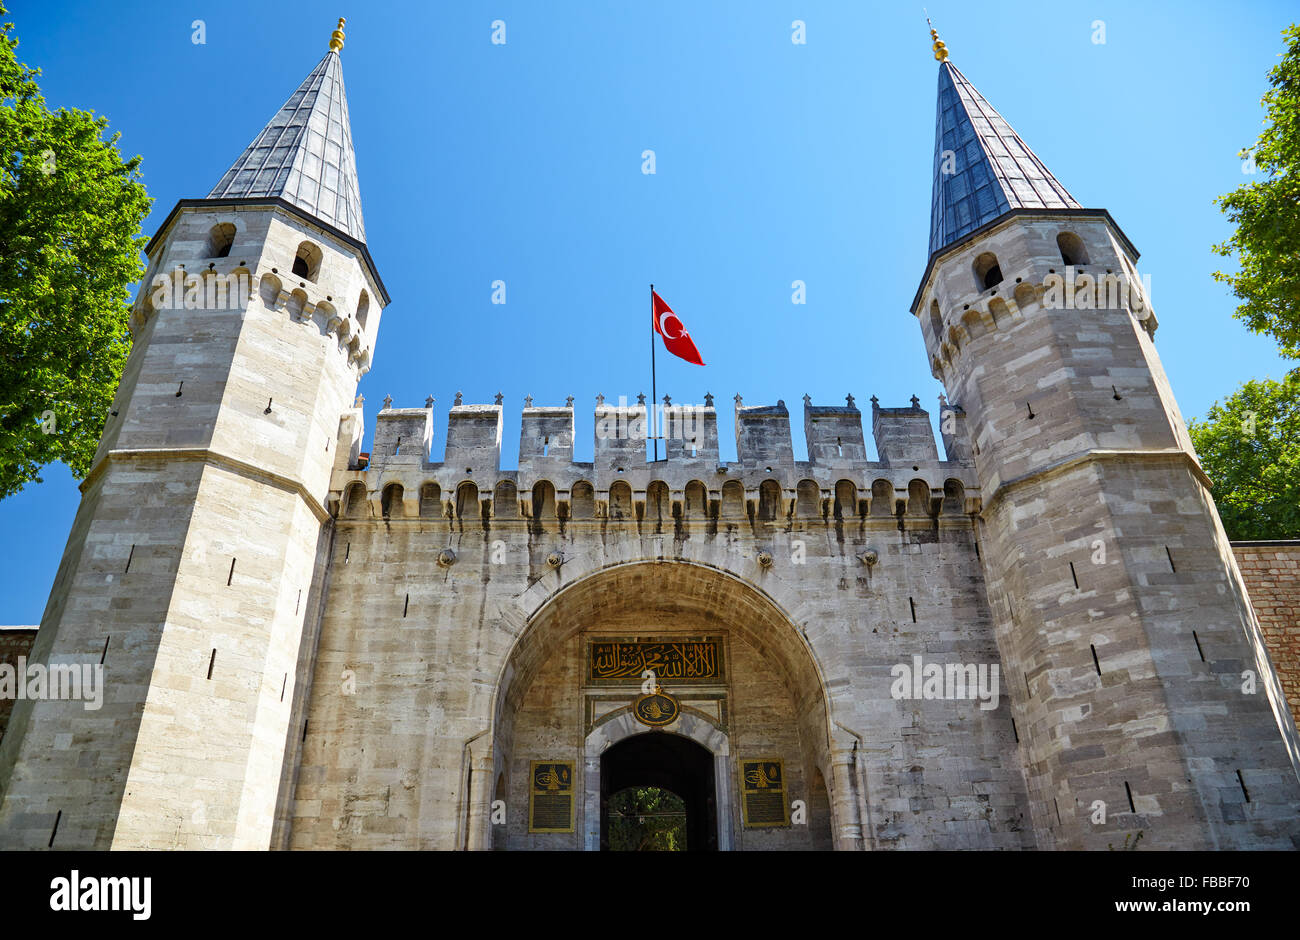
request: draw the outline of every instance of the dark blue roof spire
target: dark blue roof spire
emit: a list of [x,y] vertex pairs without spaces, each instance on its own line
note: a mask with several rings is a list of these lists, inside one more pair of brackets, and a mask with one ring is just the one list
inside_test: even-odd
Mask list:
[[947,50],[936,50],[936,58],[940,59],[929,253],[934,254],[1011,210],[1024,208],[1035,209],[1082,208],[1002,117],[947,58]]
[[344,36],[342,19],[332,35],[328,52],[210,192],[208,199],[264,197],[284,199],[319,220],[364,243],[365,235],[355,157],[340,59]]

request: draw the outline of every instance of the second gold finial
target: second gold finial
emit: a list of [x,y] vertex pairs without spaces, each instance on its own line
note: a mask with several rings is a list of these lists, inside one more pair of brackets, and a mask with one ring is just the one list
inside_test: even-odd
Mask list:
[[930,25],[930,32],[932,37],[934,57],[937,61],[943,62],[948,59],[949,54],[945,43],[938,38],[937,30],[935,30],[927,17],[927,25]]
[[336,29],[332,32],[329,47],[330,51],[341,52],[344,46],[345,35],[343,29],[346,22],[344,18],[340,18]]

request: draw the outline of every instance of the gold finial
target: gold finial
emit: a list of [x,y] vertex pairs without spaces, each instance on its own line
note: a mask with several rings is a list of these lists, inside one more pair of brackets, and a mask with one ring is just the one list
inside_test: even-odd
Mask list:
[[340,18],[336,29],[332,32],[329,47],[330,51],[341,52],[344,46],[345,35],[343,29],[346,22],[344,18]]
[[934,58],[938,61],[943,62],[947,60],[949,55],[946,45],[943,41],[939,40],[937,32],[933,27],[927,15],[927,25],[930,26],[930,31],[933,42],[932,48],[934,53]]

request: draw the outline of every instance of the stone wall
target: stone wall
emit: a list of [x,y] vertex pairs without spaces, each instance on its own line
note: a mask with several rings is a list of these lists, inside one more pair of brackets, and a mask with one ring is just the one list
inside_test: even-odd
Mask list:
[[1232,549],[1246,584],[1252,605],[1260,622],[1270,657],[1286,695],[1293,716],[1300,725],[1300,540],[1283,541],[1244,541],[1232,543]]
[[[301,741],[280,844],[293,848],[485,848],[503,841],[488,820],[493,798],[505,798],[509,847],[574,848],[598,841],[598,820],[578,812],[573,834],[527,834],[529,761],[574,760],[579,800],[587,800],[601,749],[637,728],[585,723],[592,692],[581,683],[582,638],[589,635],[725,635],[733,652],[725,736],[696,725],[666,729],[709,745],[726,788],[718,800],[734,848],[1035,848],[1005,671],[996,707],[982,708],[973,689],[962,699],[894,697],[893,668],[916,663],[1000,667],[972,517],[980,502],[968,460],[939,460],[928,415],[920,407],[872,410],[879,461],[867,461],[857,408],[804,405],[811,461],[793,461],[785,406],[739,406],[736,462],[718,462],[715,411],[708,401],[694,416],[694,440],[670,442],[666,461],[646,462],[644,440],[597,437],[593,463],[572,460],[572,408],[526,408],[519,469],[500,468],[501,406],[457,404],[451,409],[446,460],[428,461],[429,410],[387,408],[381,412],[370,465],[336,472],[329,502],[336,518],[312,685],[290,728]],[[808,802],[808,827],[747,831],[741,823],[735,759],[782,757],[791,798]],[[598,407],[597,422],[634,423],[645,409]]]

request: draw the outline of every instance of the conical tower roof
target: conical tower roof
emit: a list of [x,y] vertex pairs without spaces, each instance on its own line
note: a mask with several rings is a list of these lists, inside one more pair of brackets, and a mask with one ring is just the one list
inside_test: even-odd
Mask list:
[[931,223],[929,250],[931,256],[1008,212],[1017,209],[1082,208],[1012,128],[950,61],[942,60],[939,70]]
[[309,215],[364,243],[365,234],[349,118],[339,52],[332,47],[209,193],[208,199],[253,198],[282,198]]

